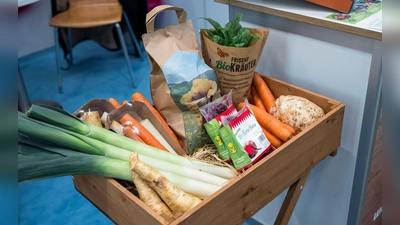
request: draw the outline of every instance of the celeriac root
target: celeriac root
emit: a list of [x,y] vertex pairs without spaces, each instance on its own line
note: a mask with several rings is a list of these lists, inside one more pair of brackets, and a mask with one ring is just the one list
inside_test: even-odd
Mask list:
[[84,112],[81,118],[83,120],[87,122],[89,122],[99,127],[103,127],[103,124],[102,126],[100,115],[98,111],[91,111],[87,112]]
[[155,169],[139,160],[138,155],[136,152],[130,154],[131,170],[136,173],[151,187],[157,192],[160,197],[168,206],[171,210],[173,214],[179,213],[183,213],[192,208],[203,201],[201,199],[194,196],[183,191],[176,187],[167,179]]
[[173,215],[171,211],[168,207],[160,198],[156,192],[144,181],[134,172],[132,172],[132,176],[133,182],[135,185],[139,195],[139,198],[147,205],[157,213],[162,216],[162,217],[168,221],[172,220]]

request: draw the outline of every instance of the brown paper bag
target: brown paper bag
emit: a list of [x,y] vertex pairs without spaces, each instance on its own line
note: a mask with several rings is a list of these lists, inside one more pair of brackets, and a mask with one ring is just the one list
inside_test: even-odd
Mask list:
[[232,89],[232,99],[235,106],[249,96],[250,93],[253,75],[267,39],[269,32],[269,30],[265,28],[248,28],[251,33],[258,35],[261,38],[248,47],[235,47],[223,46],[216,43],[209,37],[205,31],[201,30],[200,34],[202,49],[202,54],[205,62],[214,70],[217,75],[221,91],[221,95],[228,94]]
[[[149,58],[152,70],[150,76],[150,84],[152,101],[155,107],[174,131],[180,141],[182,148],[190,154],[194,152],[196,149],[212,142],[205,130],[203,118],[199,110],[200,107],[220,97],[220,91],[216,75],[213,69],[208,66],[201,57],[201,53],[198,41],[191,21],[186,21],[186,12],[181,8],[168,5],[162,5],[156,7],[148,13],[146,19],[147,33],[142,36],[143,42]],[[179,24],[171,25],[161,29],[154,30],[154,20],[158,13],[164,10],[174,10],[178,18]]]

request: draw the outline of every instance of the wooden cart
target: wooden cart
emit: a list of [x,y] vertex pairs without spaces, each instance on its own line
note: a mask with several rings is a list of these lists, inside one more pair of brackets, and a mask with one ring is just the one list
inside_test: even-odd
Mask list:
[[160,224],[217,224],[239,224],[243,223],[276,197],[289,188],[281,208],[274,224],[287,224],[303,188],[311,169],[328,156],[335,156],[337,149],[340,145],[343,119],[345,106],[340,102],[295,86],[267,76],[262,76],[275,96],[286,95],[295,95],[305,97],[319,106],[325,111],[326,115],[281,146],[234,179],[194,208],[188,211],[170,223],[153,211],[133,194],[115,180],[98,176],[78,175],[73,177],[75,188],[116,224],[149,224],[153,225]]

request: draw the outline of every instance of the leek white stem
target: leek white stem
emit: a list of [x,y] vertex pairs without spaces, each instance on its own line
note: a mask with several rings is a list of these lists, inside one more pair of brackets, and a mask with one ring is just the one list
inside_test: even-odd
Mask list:
[[[61,142],[63,146],[77,151],[88,152],[90,153],[90,149],[96,149],[96,152],[108,157],[125,161],[129,161],[129,157],[130,151],[118,147],[72,132],[68,131],[62,132],[61,128],[57,129],[52,129],[55,127],[46,127],[42,124],[37,124],[35,130],[33,126],[27,126],[26,123],[31,123],[29,119],[20,119],[19,131],[30,136],[53,142],[57,144]],[[180,165],[173,162],[175,161],[166,161],[170,159],[161,160],[140,154],[142,161],[156,169],[161,169],[186,176],[190,175],[191,178],[217,185],[222,186],[229,180],[205,172]],[[56,142],[54,142],[53,135],[56,135]],[[157,150],[160,154],[163,151]],[[79,146],[75,145],[79,142]],[[168,154],[173,154],[165,152]]]
[[[129,155],[131,152],[124,149],[113,146],[91,138],[68,131],[63,132],[61,128],[49,125],[47,126],[42,122],[38,122],[20,115],[18,118],[18,128],[19,132],[31,137],[48,141],[62,146],[62,147],[90,154],[92,150],[101,157],[107,156],[126,163],[122,165],[129,171]],[[228,180],[194,169],[189,169],[183,166],[146,156],[141,155],[143,161],[156,169],[163,174],[175,185],[185,191],[201,198],[208,196],[220,188]],[[189,173],[193,177],[191,178],[184,177]],[[157,153],[161,153],[163,152],[157,149]],[[203,181],[194,180],[199,178]],[[131,180],[131,175],[129,175],[129,180]],[[174,154],[168,153],[166,153],[172,155]],[[211,182],[215,184],[210,184]]]
[[236,177],[237,173],[230,168],[214,165],[196,160],[191,160],[182,156],[163,151],[148,145],[133,140],[105,129],[86,122],[64,111],[36,105],[32,105],[27,114],[29,117],[37,119],[44,122],[56,125],[57,127],[61,127],[69,131],[81,134],[111,145],[144,155],[166,161],[186,167],[195,169],[228,179]]
[[[124,161],[110,158],[105,156],[91,155],[63,148],[45,145],[34,142],[29,144],[19,142],[18,159],[18,183],[23,183],[38,180],[70,175],[87,174],[109,177],[133,182],[129,161]],[[172,183],[177,187],[184,191],[202,199],[206,198],[222,187],[173,173],[168,171],[157,170],[162,174]]]
[[184,191],[197,197],[201,199],[206,199],[204,198],[208,197],[217,191],[222,187],[220,186],[208,183],[193,179],[188,179],[187,177],[167,171],[162,170],[158,170],[158,171],[177,187]]

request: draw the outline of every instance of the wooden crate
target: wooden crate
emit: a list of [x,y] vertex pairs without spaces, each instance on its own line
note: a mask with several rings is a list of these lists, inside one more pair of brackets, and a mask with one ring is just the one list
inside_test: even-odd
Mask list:
[[295,95],[304,97],[315,103],[325,111],[326,115],[300,133],[254,165],[194,208],[188,211],[173,221],[168,222],[154,212],[134,195],[113,179],[95,176],[80,175],[74,177],[75,188],[116,224],[219,224],[242,224],[277,196],[288,188],[288,192],[276,220],[276,224],[283,224],[287,223],[294,208],[303,186],[311,169],[329,155],[334,156],[340,143],[345,105],[340,102],[292,85],[267,76],[262,76],[275,96],[286,95]]

